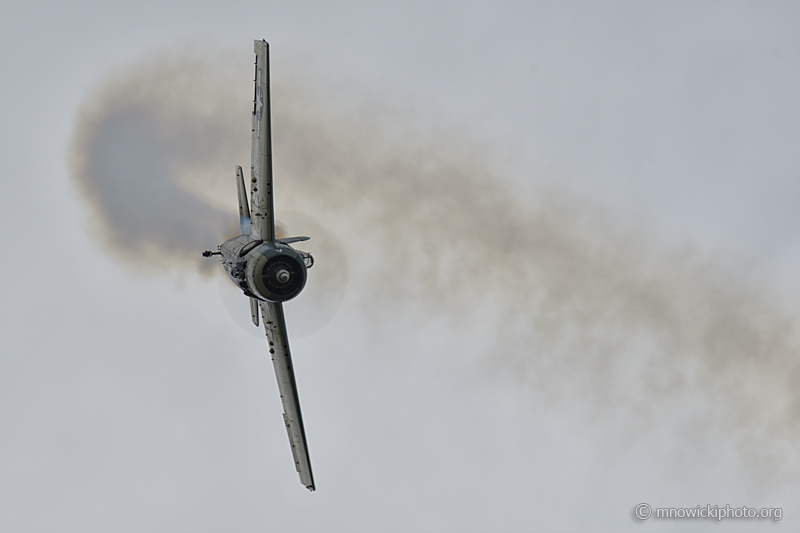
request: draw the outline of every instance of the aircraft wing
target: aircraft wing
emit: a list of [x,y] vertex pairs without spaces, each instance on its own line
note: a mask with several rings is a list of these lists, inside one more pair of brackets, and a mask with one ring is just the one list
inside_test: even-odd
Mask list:
[[274,239],[274,220],[272,186],[271,102],[270,95],[269,44],[263,41],[254,41],[254,50],[256,55],[254,104],[252,120],[251,165],[251,224],[250,233],[254,238],[270,242]]
[[289,347],[282,304],[262,301],[259,303],[266,332],[271,356],[278,383],[279,391],[284,411],[283,415],[289,438],[296,467],[302,484],[312,491],[315,489],[297,389]]

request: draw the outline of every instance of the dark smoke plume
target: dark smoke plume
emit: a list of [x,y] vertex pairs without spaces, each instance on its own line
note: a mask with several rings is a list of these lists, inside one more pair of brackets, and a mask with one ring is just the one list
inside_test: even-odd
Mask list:
[[[289,66],[273,64],[274,147],[278,212],[284,208],[307,214],[336,233],[350,255],[352,288],[370,317],[396,318],[411,309],[471,332],[486,367],[522,383],[538,400],[577,405],[592,415],[621,421],[623,430],[641,430],[668,416],[682,444],[692,443],[696,427],[708,426],[734,442],[744,461],[768,472],[797,457],[800,432],[800,345],[797,317],[770,299],[765,290],[715,261],[690,250],[659,246],[644,233],[621,228],[601,211],[548,187],[525,191],[503,180],[503,166],[489,148],[456,131],[424,129],[397,109],[357,101],[323,82],[287,74]],[[248,165],[252,75],[243,58],[204,60],[187,54],[155,57],[119,72],[96,90],[78,116],[72,150],[73,178],[91,207],[109,251],[138,266],[219,268],[198,255],[236,232],[233,164]]]

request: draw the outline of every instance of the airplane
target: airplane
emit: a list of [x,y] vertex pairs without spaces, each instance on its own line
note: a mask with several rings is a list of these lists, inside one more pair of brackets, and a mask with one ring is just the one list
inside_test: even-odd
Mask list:
[[236,181],[238,196],[241,235],[228,240],[219,246],[217,252],[203,251],[204,258],[220,254],[222,264],[229,277],[249,299],[252,322],[258,328],[260,309],[284,411],[283,416],[287,430],[296,468],[302,484],[313,492],[315,488],[289,345],[282,303],[296,297],[306,285],[307,270],[313,266],[314,259],[310,254],[293,248],[291,244],[308,240],[309,237],[276,238],[273,203],[270,83],[268,42],[255,40],[254,44],[255,60],[255,89],[252,119],[250,201],[249,206],[242,167],[236,166]]

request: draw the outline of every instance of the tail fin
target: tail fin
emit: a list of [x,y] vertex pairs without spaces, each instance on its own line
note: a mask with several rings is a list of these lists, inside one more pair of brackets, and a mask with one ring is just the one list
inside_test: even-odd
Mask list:
[[236,166],[237,182],[237,187],[239,207],[240,223],[241,231],[243,235],[249,235],[251,226],[251,217],[244,180],[242,168],[241,166]]

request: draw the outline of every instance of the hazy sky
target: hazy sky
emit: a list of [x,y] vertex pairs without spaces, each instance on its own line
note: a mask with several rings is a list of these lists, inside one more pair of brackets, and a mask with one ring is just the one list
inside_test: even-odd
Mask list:
[[[9,532],[424,531],[718,531],[796,530],[800,522],[800,397],[800,3],[796,2],[143,2],[0,2],[0,159],[2,259],[0,313],[0,530]],[[155,264],[139,242],[163,244],[209,222],[205,209],[237,217],[233,165],[247,165],[253,38],[270,41],[275,99],[276,210],[280,219],[311,234],[319,264],[310,271],[308,290],[286,309],[317,491],[309,494],[298,482],[283,426],[276,384],[263,336],[246,334],[247,300],[237,303],[225,285],[178,254]],[[75,178],[76,139],[111,139],[141,118],[148,142],[111,152],[108,166],[134,184],[178,183],[192,201],[164,215],[164,193],[121,192]],[[634,519],[633,508],[643,501],[655,507],[736,506],[783,508],[783,520],[680,521]],[[335,317],[329,301],[322,319],[312,309],[330,293],[345,297]],[[346,292],[325,286],[334,277],[329,265],[347,269]],[[113,205],[135,218],[103,219],[97,205]],[[146,241],[137,241],[131,220],[150,222]],[[77,151],[92,162],[98,151]],[[161,224],[178,212],[183,222]]]

